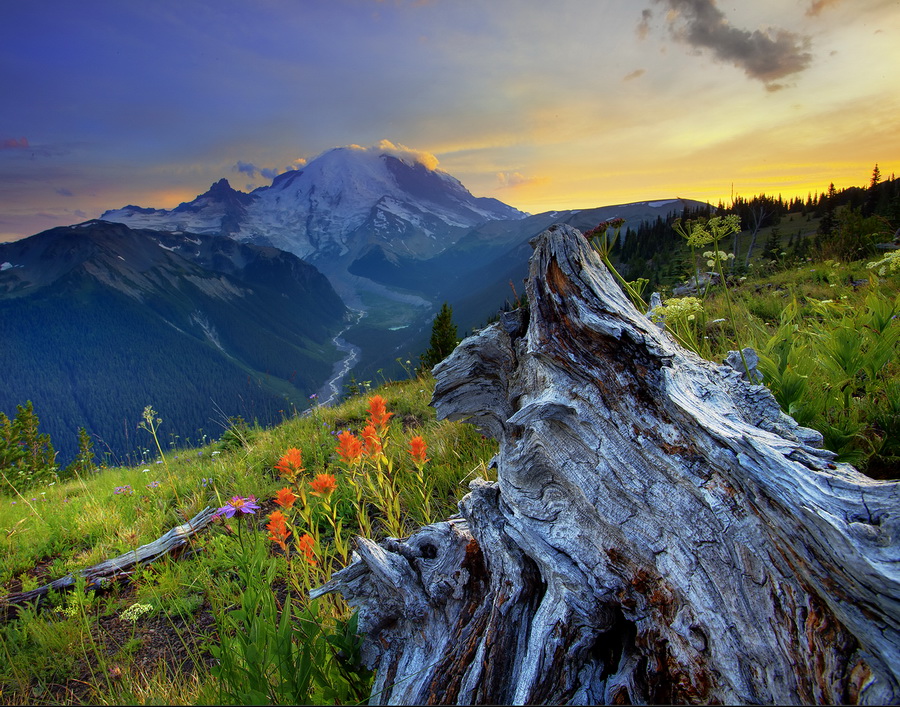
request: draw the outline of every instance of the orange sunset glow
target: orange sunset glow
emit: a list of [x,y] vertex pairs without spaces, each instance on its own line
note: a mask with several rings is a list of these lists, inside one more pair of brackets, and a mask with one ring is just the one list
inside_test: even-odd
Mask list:
[[250,191],[332,147],[353,144],[371,147],[386,139],[419,151],[423,163],[448,171],[477,196],[490,196],[530,213],[680,196],[715,203],[762,192],[789,197],[866,184],[876,162],[886,177],[900,167],[900,79],[900,6],[889,0],[802,0],[728,4],[711,0],[572,0],[555,3],[503,0],[487,3],[376,1],[221,6],[199,1],[151,6],[53,2],[11,8],[0,31],[2,64],[15,70],[16,81],[7,82],[0,148],[0,240],[14,240],[52,226],[79,222],[126,204],[168,209],[195,197],[223,176],[237,189]]

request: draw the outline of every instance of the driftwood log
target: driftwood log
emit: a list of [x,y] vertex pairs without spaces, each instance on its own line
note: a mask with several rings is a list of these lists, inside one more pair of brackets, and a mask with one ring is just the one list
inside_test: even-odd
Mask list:
[[681,348],[633,307],[578,231],[557,225],[535,239],[527,290],[530,311],[519,310],[462,342],[453,355],[437,366],[434,399],[440,417],[472,421],[499,441],[496,483],[477,481],[459,505],[460,516],[424,528],[407,540],[357,541],[357,559],[313,594],[339,590],[359,612],[365,659],[378,671],[371,701],[392,704],[575,703],[897,703],[900,699],[900,484],[868,479],[816,446],[819,436],[783,414],[766,388],[748,383],[735,369],[710,363]]
[[0,613],[7,614],[10,609],[41,598],[53,590],[62,590],[74,587],[79,576],[86,580],[86,589],[97,588],[120,577],[131,574],[135,567],[148,564],[184,546],[190,537],[210,524],[216,512],[213,508],[207,507],[184,524],[174,527],[155,540],[114,558],[109,559],[95,565],[57,579],[33,590],[12,593],[0,598]]

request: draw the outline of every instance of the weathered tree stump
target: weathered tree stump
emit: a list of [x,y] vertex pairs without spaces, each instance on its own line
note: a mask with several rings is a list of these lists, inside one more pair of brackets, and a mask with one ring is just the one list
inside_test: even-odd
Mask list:
[[783,414],[766,388],[748,383],[733,369],[708,362],[685,350],[634,309],[578,231],[557,225],[535,239],[527,289],[530,312],[518,311],[462,342],[450,358],[439,364],[433,402],[441,417],[472,421],[498,440],[497,483],[475,482],[460,504],[460,516],[425,528],[407,540],[357,541],[358,558],[314,594],[339,590],[359,611],[365,658],[377,671],[373,703],[895,703],[900,701],[900,518],[900,484],[870,480],[815,446],[820,437]]

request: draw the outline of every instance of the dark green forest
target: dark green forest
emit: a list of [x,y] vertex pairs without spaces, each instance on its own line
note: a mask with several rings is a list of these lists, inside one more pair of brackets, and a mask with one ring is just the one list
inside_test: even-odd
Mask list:
[[[742,230],[728,246],[736,254],[734,269],[736,273],[744,272],[751,263],[777,262],[786,267],[808,258],[819,260],[831,259],[845,261],[876,254],[875,243],[891,241],[900,225],[900,179],[893,176],[883,180],[876,164],[868,187],[853,187],[837,190],[832,183],[825,192],[785,200],[780,196],[762,194],[749,198],[735,196],[730,207],[721,202],[715,207],[687,209],[625,231],[612,247],[611,260],[630,279],[646,278],[648,292],[685,280],[690,271],[689,260],[690,253],[683,240],[671,226],[677,220],[686,221],[733,214],[740,216]],[[799,215],[804,225],[778,228],[788,215]],[[769,232],[766,241],[758,237],[764,228]]]
[[[44,432],[51,434],[60,468],[68,465],[79,451],[79,428],[89,431],[98,458],[113,463],[138,460],[154,446],[147,432],[137,429],[143,409],[150,404],[164,420],[160,430],[164,443],[180,447],[199,444],[219,436],[234,416],[267,425],[309,405],[309,398],[327,379],[338,354],[331,340],[342,324],[346,308],[322,275],[295,257],[275,250],[236,245],[231,239],[203,237],[206,249],[221,260],[220,270],[212,270],[157,245],[158,234],[132,231],[123,226],[99,223],[88,228],[55,229],[7,246],[5,255],[23,266],[3,272],[7,295],[0,297],[0,368],[5,374],[0,393],[0,411],[12,420],[23,403],[30,402]],[[70,269],[56,279],[33,281],[63,257]],[[237,251],[233,262],[221,255]],[[116,255],[124,249],[130,259]]]
[[[64,465],[74,456],[79,425],[93,434],[97,453],[102,459],[107,452],[113,462],[126,451],[152,447],[150,436],[136,429],[145,405],[153,405],[164,416],[163,436],[184,445],[187,441],[200,442],[203,435],[217,436],[228,423],[228,417],[239,415],[264,424],[281,419],[282,411],[290,411],[292,404],[302,404],[310,388],[297,390],[275,377],[290,378],[289,361],[281,361],[270,377],[254,377],[245,368],[219,355],[210,343],[181,335],[162,319],[146,318],[139,303],[112,290],[100,291],[88,304],[63,297],[45,297],[26,310],[20,302],[0,301],[0,364],[5,380],[0,399],[0,409],[14,413],[17,403],[32,401],[44,431],[50,431]],[[277,358],[266,342],[255,341],[255,358],[260,364]],[[306,365],[302,377],[325,378],[332,364],[323,360],[318,367]],[[102,376],[97,375],[96,351],[103,351]],[[33,326],[34,316],[43,318],[42,327]],[[205,428],[197,428],[196,420],[206,420]],[[48,346],[53,348],[53,356],[45,355]],[[53,341],[43,340],[52,331]]]

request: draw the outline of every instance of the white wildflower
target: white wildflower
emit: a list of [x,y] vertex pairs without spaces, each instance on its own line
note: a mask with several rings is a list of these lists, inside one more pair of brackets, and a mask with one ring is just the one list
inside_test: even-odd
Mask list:
[[145,604],[135,603],[129,607],[120,614],[120,618],[125,621],[135,622],[143,615],[153,610],[153,606],[149,604]]
[[877,273],[883,277],[889,273],[900,271],[900,250],[896,250],[889,253],[881,260],[867,263],[867,268],[873,269],[877,268]]

